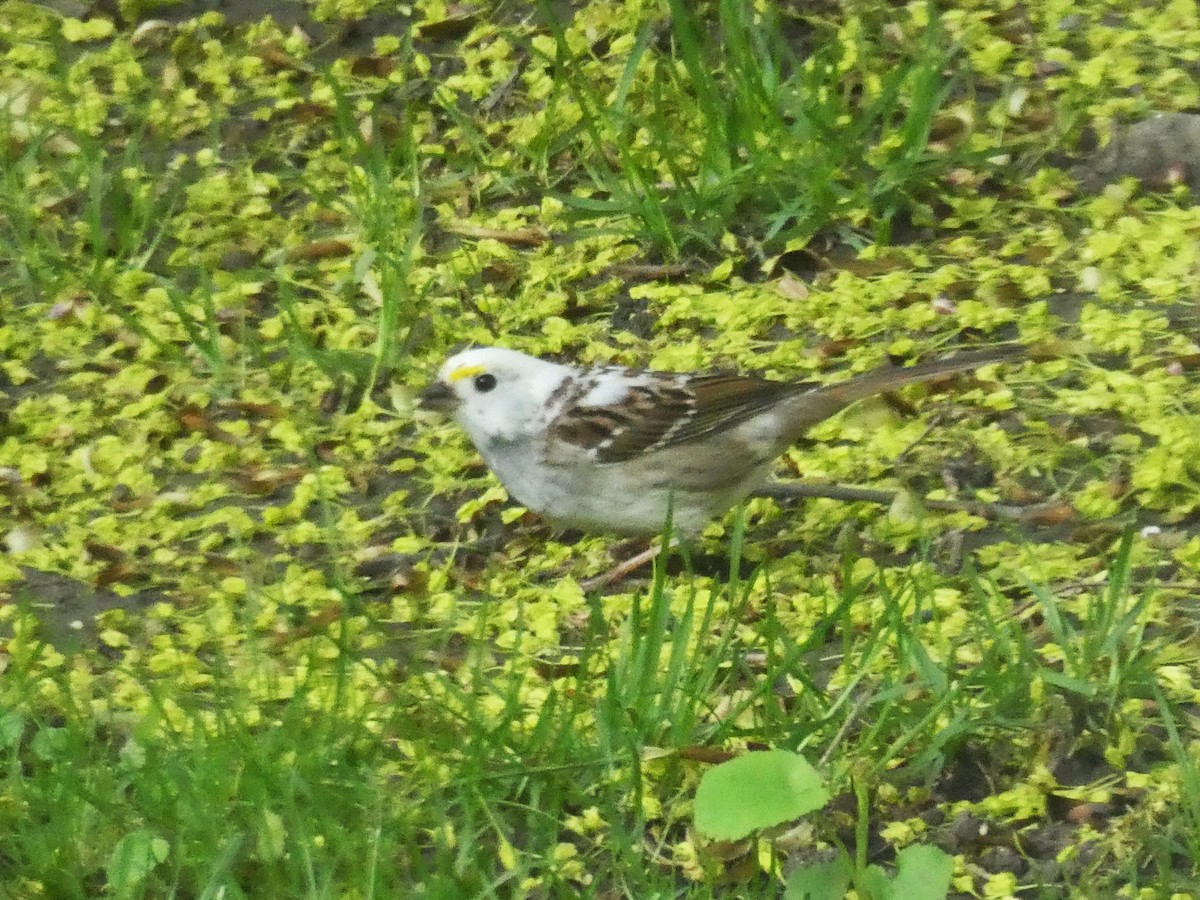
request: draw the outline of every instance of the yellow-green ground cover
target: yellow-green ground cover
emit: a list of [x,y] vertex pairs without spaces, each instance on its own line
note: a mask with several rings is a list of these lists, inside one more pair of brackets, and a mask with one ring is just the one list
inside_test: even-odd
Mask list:
[[[933,843],[954,856],[953,892],[981,897],[1200,897],[1200,313],[1200,221],[1186,164],[1163,166],[1161,178],[1077,187],[1067,156],[1092,129],[1106,140],[1121,123],[1197,107],[1200,20],[1193,2],[782,4],[627,2],[456,5],[358,0],[230,4],[0,2],[0,849],[0,897],[778,896],[790,871],[841,848],[886,866],[900,847]],[[446,353],[469,342],[668,369],[727,367],[811,379],[1011,339],[1030,346],[1032,360],[866,406],[822,425],[779,464],[780,477],[899,489],[892,505],[756,498],[659,571],[589,594],[580,585],[631,550],[604,536],[556,533],[512,505],[455,427],[417,409],[414,398]],[[764,746],[800,751],[820,769],[835,800],[786,834],[713,847],[689,827],[696,782],[717,759]],[[1035,508],[1036,514],[988,521],[977,504]],[[921,501],[950,499],[962,510],[930,513]]]

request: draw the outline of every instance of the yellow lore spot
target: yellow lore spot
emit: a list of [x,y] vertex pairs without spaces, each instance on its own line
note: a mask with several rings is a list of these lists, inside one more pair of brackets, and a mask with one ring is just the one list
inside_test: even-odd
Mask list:
[[464,366],[456,369],[447,376],[447,381],[453,383],[482,374],[486,371],[485,367],[480,365],[473,366]]

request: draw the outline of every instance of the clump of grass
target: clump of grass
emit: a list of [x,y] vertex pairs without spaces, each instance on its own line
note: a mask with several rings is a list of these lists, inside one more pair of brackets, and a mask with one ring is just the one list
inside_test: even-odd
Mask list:
[[672,257],[695,250],[714,250],[727,232],[753,236],[763,255],[802,245],[820,231],[832,229],[847,237],[864,228],[877,240],[886,240],[896,219],[905,214],[919,218],[936,175],[964,162],[962,153],[936,152],[929,145],[931,126],[954,86],[943,74],[955,56],[934,10],[927,21],[904,23],[907,50],[891,49],[880,30],[852,17],[837,29],[814,19],[803,23],[808,33],[803,47],[787,36],[778,8],[723,0],[703,19],[692,4],[672,0],[665,36],[651,23],[640,29],[617,84],[606,92],[587,79],[586,57],[570,49],[565,32],[544,3],[541,8],[556,38],[556,56],[548,60],[583,112],[575,143],[587,185],[563,198],[583,218],[625,215],[635,222],[642,238]]
[[[0,731],[0,826],[8,836],[0,863],[9,882],[71,898],[107,889],[158,894],[246,895],[265,886],[281,897],[311,894],[336,885],[376,897],[413,889],[474,894],[511,888],[571,891],[608,888],[642,896],[714,876],[724,865],[689,834],[690,800],[707,765],[751,744],[807,753],[833,794],[855,795],[854,816],[832,809],[812,826],[819,841],[856,849],[853,872],[881,877],[866,849],[898,786],[937,784],[963,751],[992,755],[995,793],[1044,798],[1046,786],[1012,747],[1034,756],[1042,729],[1062,729],[1056,740],[1074,739],[1047,694],[1078,695],[1078,684],[1048,677],[1037,646],[989,585],[979,582],[975,622],[962,631],[946,633],[934,595],[963,587],[920,562],[906,571],[858,571],[850,559],[824,599],[829,613],[801,640],[769,611],[787,598],[772,587],[769,568],[740,579],[740,532],[735,529],[728,577],[721,584],[667,576],[664,567],[617,612],[593,596],[576,645],[550,660],[491,646],[491,604],[462,601],[454,626],[412,622],[412,633],[444,666],[403,666],[367,657],[357,642],[387,635],[381,612],[341,583],[340,614],[325,633],[298,633],[288,642],[255,630],[252,598],[230,649],[214,640],[191,668],[190,690],[151,673],[137,653],[94,670],[86,655],[69,666],[20,627],[9,647]],[[1169,870],[1178,853],[1195,853],[1185,827],[1197,816],[1197,777],[1176,714],[1148,671],[1112,680],[1104,705],[1151,693],[1157,700],[1180,790],[1160,860]],[[1063,634],[1079,645],[1132,633],[1125,609],[1144,616],[1146,602],[1130,599],[1126,552],[1114,562],[1103,638]],[[769,866],[743,885],[748,896],[776,896],[780,885]],[[136,712],[98,698],[143,695]],[[474,623],[463,652],[461,622]],[[519,607],[514,648],[522,647]]]

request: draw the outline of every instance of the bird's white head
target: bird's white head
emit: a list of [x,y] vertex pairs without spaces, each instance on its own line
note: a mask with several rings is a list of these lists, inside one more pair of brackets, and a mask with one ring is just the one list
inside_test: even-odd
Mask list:
[[552,394],[572,372],[569,367],[533,357],[517,351],[495,347],[478,347],[455,354],[444,363],[435,382],[422,396],[422,405],[452,412],[480,451],[492,444],[527,440],[541,424]]

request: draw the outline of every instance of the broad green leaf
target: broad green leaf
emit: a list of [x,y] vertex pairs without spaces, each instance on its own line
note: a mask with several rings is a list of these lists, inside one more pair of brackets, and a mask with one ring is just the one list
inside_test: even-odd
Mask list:
[[954,867],[953,858],[937,847],[930,845],[914,845],[903,849],[897,853],[898,872],[892,883],[893,896],[907,900],[945,900],[949,890]]
[[844,900],[853,872],[852,862],[845,852],[841,851],[837,857],[826,862],[797,868],[788,878],[784,896],[785,900]]
[[910,900],[894,891],[893,884],[884,869],[877,865],[870,865],[865,871],[861,872],[855,883],[856,888],[865,900]]
[[829,798],[815,769],[802,757],[792,752],[777,750],[749,753],[717,766],[705,773],[697,791],[695,803],[695,825],[701,834],[714,840],[736,840],[744,838],[759,830],[793,820],[824,805]]
[[0,748],[6,748],[17,745],[24,730],[25,719],[16,713],[6,712],[0,716]]
[[141,886],[153,869],[167,857],[169,850],[168,842],[146,829],[138,829],[127,834],[119,840],[109,856],[105,867],[108,881],[108,894],[120,897],[141,895]]

